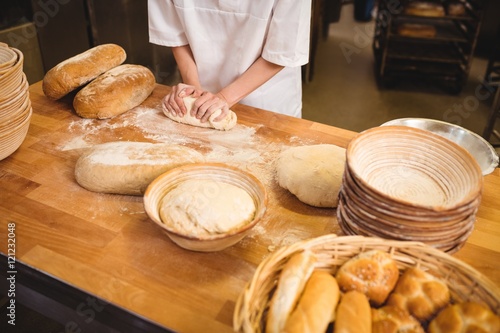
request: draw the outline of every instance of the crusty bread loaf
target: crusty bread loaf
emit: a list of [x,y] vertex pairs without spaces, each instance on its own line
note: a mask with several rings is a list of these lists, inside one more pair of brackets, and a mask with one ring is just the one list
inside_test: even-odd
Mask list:
[[436,28],[434,26],[425,24],[404,23],[397,26],[397,30],[398,34],[402,36],[408,37],[427,38],[432,38],[436,36],[437,32]]
[[74,99],[73,104],[75,110],[78,115],[84,118],[89,118],[106,119],[123,113],[141,104],[152,92],[155,86],[156,82],[154,75],[148,68],[140,65],[124,64],[113,68],[99,76],[77,93]]
[[390,256],[388,253],[378,250],[371,250],[362,252],[345,262],[339,269],[336,274],[337,281],[341,290],[345,292],[352,290],[356,290],[365,294],[369,299],[371,303],[377,306],[383,304],[394,287],[399,277],[399,271],[395,261]]
[[394,290],[389,297],[387,301],[387,305],[393,305],[405,309],[416,318],[421,321],[425,321],[430,319],[440,310],[450,303],[450,293],[447,284],[443,281],[432,275],[416,267],[410,267],[405,270],[397,283]]
[[424,333],[424,329],[418,320],[409,314],[406,310],[393,306],[384,306],[377,309],[372,307],[372,333]]
[[367,333],[371,332],[371,327],[372,323],[371,316],[371,310],[369,302],[367,298],[363,293],[353,290],[342,295],[339,303],[337,309],[336,317],[334,325],[334,333]]
[[424,1],[420,2],[418,1],[408,2],[403,12],[408,15],[422,16],[431,17],[441,17],[445,16],[445,11],[443,6],[439,4],[431,2],[426,2]]
[[323,271],[314,271],[308,281],[305,287],[302,295],[295,309],[286,322],[283,333],[324,333],[332,320],[339,300],[339,288],[336,279],[330,273]]
[[60,63],[48,71],[45,75],[42,84],[42,88],[45,95],[52,99],[59,99],[79,87],[89,82],[101,74],[123,63],[126,58],[126,53],[124,49],[118,45],[114,44],[104,44],[92,48],[80,54],[74,56]]
[[83,187],[91,191],[105,193],[133,195],[142,195],[151,181],[164,172],[176,167],[191,163],[204,161],[202,154],[194,150],[184,146],[161,143],[132,142],[120,141],[96,145],[90,148],[80,156],[75,165],[75,179]]
[[294,255],[285,263],[279,277],[276,289],[271,299],[266,324],[266,333],[278,333],[282,332],[287,320],[297,303],[305,286],[313,271],[316,260],[315,256],[311,251],[305,250]]
[[479,333],[500,333],[500,317],[494,314],[490,309],[483,305],[473,302],[464,302],[448,306],[439,313],[437,317],[433,319],[429,325],[428,330],[429,333],[466,333],[470,332]]

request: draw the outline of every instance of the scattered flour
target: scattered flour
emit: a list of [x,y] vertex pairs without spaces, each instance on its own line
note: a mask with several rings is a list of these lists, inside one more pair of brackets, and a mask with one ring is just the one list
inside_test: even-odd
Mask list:
[[225,163],[245,170],[253,174],[266,185],[274,180],[274,161],[277,156],[284,148],[301,143],[298,137],[291,137],[288,142],[270,142],[255,132],[264,125],[253,127],[238,124],[229,131],[216,131],[212,129],[202,128],[179,124],[167,118],[163,113],[160,106],[155,108],[139,106],[119,116],[104,120],[94,119],[81,119],[71,122],[68,127],[68,131],[72,134],[73,138],[59,149],[68,150],[88,148],[96,144],[113,141],[120,141],[123,137],[127,137],[129,141],[152,142],[157,142],[188,146],[201,152],[207,161]]

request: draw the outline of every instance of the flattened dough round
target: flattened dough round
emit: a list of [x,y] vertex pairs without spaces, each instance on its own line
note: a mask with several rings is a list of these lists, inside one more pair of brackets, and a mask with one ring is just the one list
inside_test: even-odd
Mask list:
[[184,146],[161,143],[134,142],[118,141],[95,145],[79,157],[75,166],[75,177],[80,186],[95,192],[131,195],[142,195],[150,183],[161,174],[176,167],[191,163],[204,162],[203,155],[195,150]]
[[293,194],[301,201],[309,205],[317,207],[335,208],[338,204],[338,197],[342,181],[342,177],[345,165],[345,149],[334,145],[326,144],[302,146],[289,148],[281,153],[278,157],[276,168],[277,174],[277,179],[280,186],[288,190]]
[[234,185],[223,182],[219,182],[212,180],[203,180],[196,179],[183,182],[166,194],[160,205],[160,216],[163,222],[180,233],[187,235],[200,237],[223,233],[227,232],[252,221],[255,215],[256,208],[252,197],[244,190]]
[[171,119],[177,122],[194,126],[207,128],[211,128],[224,131],[232,129],[236,125],[237,121],[237,117],[235,113],[230,110],[227,116],[223,119],[219,121],[213,121],[218,117],[222,111],[220,109],[216,111],[209,117],[208,121],[202,123],[200,120],[195,117],[191,116],[190,112],[196,99],[191,97],[185,97],[184,100],[187,112],[184,116],[180,116],[174,115],[167,111],[163,105],[163,111],[166,116]]

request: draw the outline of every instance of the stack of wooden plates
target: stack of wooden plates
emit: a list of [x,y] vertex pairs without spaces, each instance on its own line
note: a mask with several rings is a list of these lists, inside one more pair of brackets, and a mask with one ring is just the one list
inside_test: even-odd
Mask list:
[[477,162],[466,150],[455,143],[434,133],[420,129],[401,126],[389,126],[374,128],[361,133],[351,141],[347,149],[347,156],[337,215],[340,226],[345,233],[379,237],[390,239],[424,242],[434,247],[447,252],[454,252],[461,248],[474,228],[475,217],[481,199],[482,181],[482,172]]
[[32,112],[31,103],[28,90],[29,86],[25,73],[23,71],[23,62],[24,58],[22,52],[3,43],[0,43],[0,160],[4,159],[16,151],[25,139],[30,123]]

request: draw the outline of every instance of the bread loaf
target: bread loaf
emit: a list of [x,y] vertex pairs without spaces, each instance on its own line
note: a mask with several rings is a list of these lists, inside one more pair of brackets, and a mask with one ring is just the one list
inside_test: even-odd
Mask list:
[[447,284],[434,276],[415,267],[411,267],[406,269],[398,281],[393,292],[392,292],[387,301],[387,304],[399,307],[406,310],[417,319],[421,321],[426,321],[433,317],[436,313],[448,304],[450,300],[450,293]]
[[430,17],[441,17],[445,16],[445,11],[443,6],[439,4],[431,2],[429,2],[421,1],[423,2],[415,1],[413,2],[409,2],[407,6],[405,7],[404,12],[405,14],[410,15]]
[[384,306],[378,309],[372,308],[372,333],[398,333],[402,332],[407,333],[424,333],[424,329],[418,320],[409,314],[406,310],[393,306]]
[[314,271],[308,281],[296,308],[286,322],[283,333],[324,333],[332,320],[339,300],[339,288],[335,278],[330,273],[323,271]]
[[73,104],[75,110],[78,115],[84,118],[89,118],[106,119],[123,113],[141,104],[152,92],[156,83],[153,73],[147,68],[140,65],[125,64],[113,68],[99,76],[77,93],[74,99]]
[[161,174],[173,168],[190,163],[203,162],[203,157],[199,152],[184,146],[160,143],[130,142],[110,142],[94,146],[80,156],[75,165],[75,177],[78,184],[91,191],[105,193],[132,195],[142,195],[151,181]]
[[428,328],[428,333],[466,333],[470,332],[479,333],[500,333],[500,317],[496,315],[489,309],[485,306],[474,302],[466,302],[450,305],[441,311],[436,318],[431,321]]
[[61,98],[77,88],[89,82],[101,74],[123,63],[126,58],[126,53],[124,49],[118,45],[114,44],[104,44],[92,48],[82,53],[68,59],[60,63],[48,71],[44,77],[42,84],[42,88],[45,95],[50,98],[55,100]]
[[367,298],[363,293],[353,290],[343,294],[338,305],[334,327],[334,333],[370,333],[372,324],[371,315],[371,310],[369,302]]
[[399,35],[407,37],[428,38],[432,38],[436,36],[437,32],[436,28],[432,25],[420,24],[406,23],[398,25],[397,30]]
[[163,104],[163,111],[166,116],[171,119],[177,122],[194,126],[200,127],[209,128],[226,131],[232,129],[236,125],[237,121],[237,116],[231,109],[226,117],[219,121],[214,120],[221,114],[222,110],[216,110],[209,118],[206,122],[202,122],[198,119],[196,117],[192,116],[190,112],[194,105],[196,98],[190,97],[183,98],[184,102],[187,112],[182,116],[174,115],[167,110]]
[[271,299],[266,325],[266,333],[281,333],[285,325],[287,320],[297,303],[304,289],[306,283],[310,277],[314,269],[316,258],[312,252],[306,250],[293,255],[284,265],[278,280],[276,289]]
[[460,2],[453,2],[448,4],[447,9],[448,15],[453,16],[463,16],[466,14],[466,10],[464,4]]
[[336,274],[337,281],[341,290],[345,292],[352,290],[356,290],[365,294],[373,305],[379,306],[383,304],[394,287],[399,277],[399,271],[395,261],[390,256],[388,253],[378,250],[371,250],[362,252],[345,262],[339,269]]

